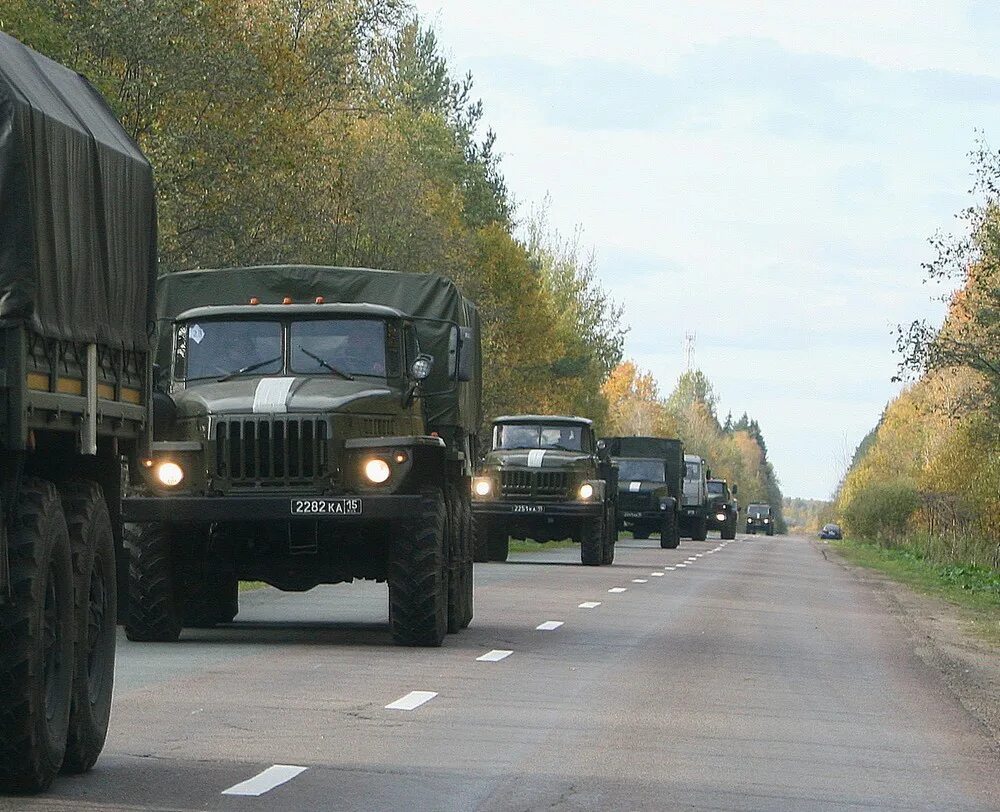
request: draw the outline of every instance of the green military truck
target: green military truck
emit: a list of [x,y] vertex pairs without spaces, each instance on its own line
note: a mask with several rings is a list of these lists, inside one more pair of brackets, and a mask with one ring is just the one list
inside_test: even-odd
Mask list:
[[571,538],[581,545],[581,560],[584,565],[596,566],[613,563],[617,530],[617,471],[605,449],[598,446],[590,419],[577,417],[532,415],[501,416],[492,422],[491,445],[473,483],[473,510],[476,526],[476,561],[506,561],[510,537],[546,542]]
[[149,422],[151,369],[148,341],[156,267],[155,201],[152,168],[87,80],[0,33],[0,505],[3,514],[0,526],[0,792],[43,791],[59,771],[77,773],[91,768],[103,748],[111,709],[117,603],[116,546],[120,545],[120,496],[124,470],[144,455]]
[[710,500],[708,515],[708,530],[718,530],[722,539],[727,540],[735,539],[738,525],[738,503],[736,499],[738,487],[735,483],[730,487],[725,479],[708,479],[707,484],[708,495]]
[[753,503],[748,505],[746,519],[746,529],[749,534],[756,534],[760,532],[764,533],[769,536],[773,536],[775,531],[774,523],[774,519],[770,505],[761,503]]
[[661,548],[674,549],[680,544],[680,516],[684,469],[683,444],[677,439],[650,437],[607,437],[602,441],[618,467],[618,529],[631,531],[635,539],[645,540],[654,532],[659,534]]
[[686,454],[684,458],[685,466],[681,515],[680,520],[681,535],[689,537],[693,540],[703,541],[707,538],[710,503],[707,481],[712,476],[705,459],[696,455]]
[[436,646],[469,623],[472,616],[471,476],[480,417],[480,342],[477,310],[449,279],[436,275],[350,268],[277,266],[188,271],[160,277],[157,292],[157,384],[152,455],[124,504],[130,570],[127,636],[138,641],[176,641],[183,627],[208,627],[236,617],[239,580],[260,580],[286,591],[305,591],[317,585],[368,579],[388,582],[390,632],[398,644]]

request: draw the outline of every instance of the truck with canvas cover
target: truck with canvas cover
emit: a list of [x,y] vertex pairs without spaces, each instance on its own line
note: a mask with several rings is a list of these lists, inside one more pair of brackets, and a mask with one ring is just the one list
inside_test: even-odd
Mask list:
[[598,444],[590,420],[578,417],[531,415],[498,417],[492,423],[491,446],[473,483],[473,506],[476,528],[476,561],[503,561],[507,560],[510,537],[546,542],[570,538],[581,544],[581,563],[593,566],[613,563],[617,529],[617,470],[603,446]]
[[390,632],[397,644],[438,646],[446,633],[468,626],[472,616],[472,546],[470,486],[480,415],[481,367],[478,312],[449,279],[436,275],[353,268],[274,266],[179,272],[161,277],[158,283],[153,447],[144,472],[125,501],[126,543],[130,561],[128,637],[143,641],[176,641],[183,627],[208,627],[233,620],[238,611],[238,581],[258,579],[288,592],[361,578],[388,582]]
[[725,479],[709,479],[707,483],[708,493],[710,502],[708,512],[708,530],[719,530],[721,539],[728,540],[735,539],[738,525],[738,504],[737,500],[738,486],[734,483],[731,487]]
[[681,535],[692,538],[692,540],[703,541],[707,538],[710,503],[707,485],[707,480],[712,476],[705,459],[697,455],[685,454],[684,459],[685,467],[682,504],[680,519],[680,529]]
[[0,32],[0,453],[0,791],[39,792],[60,772],[84,772],[94,764],[104,744],[110,712],[114,665],[117,584],[116,547],[120,545],[120,493],[125,469],[145,455],[150,406],[150,332],[156,265],[155,203],[152,169],[95,89],[82,77]]
[[618,530],[630,530],[635,538],[641,540],[648,539],[651,533],[659,533],[661,548],[675,549],[680,543],[679,525],[684,469],[683,444],[678,438],[634,437],[605,437],[602,442],[618,467]]

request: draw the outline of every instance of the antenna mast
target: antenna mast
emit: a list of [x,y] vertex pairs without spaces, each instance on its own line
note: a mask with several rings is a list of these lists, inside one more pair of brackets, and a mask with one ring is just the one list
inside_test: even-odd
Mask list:
[[695,351],[696,333],[692,332],[687,332],[685,335],[685,359],[687,371],[691,371],[693,359]]

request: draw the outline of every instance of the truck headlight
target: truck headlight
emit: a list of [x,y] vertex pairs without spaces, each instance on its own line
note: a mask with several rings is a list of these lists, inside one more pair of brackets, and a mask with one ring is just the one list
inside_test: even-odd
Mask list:
[[492,491],[492,481],[487,477],[478,477],[474,479],[473,488],[475,495],[482,497],[489,496]]
[[389,464],[384,460],[379,458],[375,458],[369,460],[365,465],[364,472],[367,479],[372,483],[379,484],[386,482],[390,478],[391,470]]
[[583,483],[578,492],[579,499],[588,500],[592,498],[594,494],[594,487],[589,483]]
[[768,518],[764,518],[763,521],[763,523],[768,524],[770,520]]
[[156,479],[163,485],[167,487],[175,487],[181,483],[184,478],[184,472],[180,465],[174,462],[168,461],[161,463],[155,467],[154,472]]
[[727,518],[726,517],[725,513],[718,513],[716,517],[718,521],[723,521]]

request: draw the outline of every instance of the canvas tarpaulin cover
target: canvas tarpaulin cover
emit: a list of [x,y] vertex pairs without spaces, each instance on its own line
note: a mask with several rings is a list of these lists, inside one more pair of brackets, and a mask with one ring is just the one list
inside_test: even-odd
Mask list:
[[[463,296],[451,280],[435,274],[409,273],[370,269],[285,265],[177,272],[160,277],[157,287],[158,362],[165,367],[169,362],[171,333],[169,325],[175,317],[190,309],[206,306],[243,305],[254,297],[262,304],[280,304],[286,296],[298,303],[309,303],[322,296],[326,302],[379,304],[392,307],[414,318],[421,350],[434,356],[436,361],[430,377],[423,385],[426,417],[432,425],[460,427],[471,433],[478,430],[480,418],[481,367],[478,312],[473,304]],[[449,378],[447,362],[452,323],[474,330],[471,351],[475,353],[473,381],[459,383]]]
[[134,350],[147,348],[156,273],[156,237],[154,188],[151,166],[88,80],[0,32],[0,327],[27,323],[44,336],[83,342],[95,342]]

